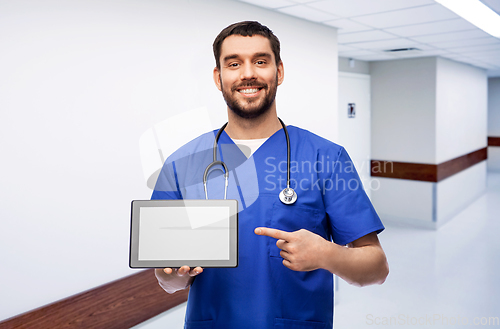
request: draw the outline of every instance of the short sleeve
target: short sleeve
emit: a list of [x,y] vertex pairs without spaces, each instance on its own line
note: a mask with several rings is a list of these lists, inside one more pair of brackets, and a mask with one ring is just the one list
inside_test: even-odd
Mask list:
[[329,178],[331,185],[331,189],[325,190],[324,200],[327,214],[328,214],[332,231],[333,241],[338,244],[345,245],[363,236],[372,232],[380,233],[384,227],[372,204],[364,190],[360,179],[354,167],[354,165],[344,148],[340,148],[333,170]]
[[180,191],[178,182],[176,177],[175,162],[165,162],[164,166],[163,166],[156,183],[153,193],[151,197],[152,200],[162,200],[179,199],[183,199]]

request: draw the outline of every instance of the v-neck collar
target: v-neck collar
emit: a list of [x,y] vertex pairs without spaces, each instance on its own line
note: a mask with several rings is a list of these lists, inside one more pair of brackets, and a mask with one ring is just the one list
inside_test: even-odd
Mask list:
[[[264,152],[260,150],[267,145],[265,144],[269,144],[271,139],[274,139],[276,135],[281,134],[285,137],[283,128],[280,128],[279,130],[274,133],[254,152],[253,152],[251,156],[247,158],[246,156],[239,148],[234,142],[232,138],[225,132],[225,129],[221,134],[219,140],[219,142],[224,142],[224,144],[232,144],[236,146],[243,157],[245,157],[247,160],[253,157],[256,153]],[[291,126],[287,126],[287,128],[289,127]]]

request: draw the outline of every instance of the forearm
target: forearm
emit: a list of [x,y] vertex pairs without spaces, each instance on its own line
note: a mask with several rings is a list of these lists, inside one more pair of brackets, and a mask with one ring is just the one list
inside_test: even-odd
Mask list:
[[277,239],[276,246],[281,249],[280,255],[283,259],[283,265],[294,271],[311,271],[320,268],[325,269],[339,276],[348,282],[355,285],[362,286],[373,284],[380,284],[384,282],[389,270],[387,261],[383,250],[378,239],[377,234],[373,232],[355,240],[350,244],[350,248],[344,247],[327,240],[321,236],[310,231],[303,229],[293,232],[286,232],[271,228],[259,227],[255,229],[255,234],[267,236]]
[[194,278],[186,274],[182,276],[175,274],[177,273],[168,274],[163,271],[163,269],[155,269],[155,275],[158,280],[159,285],[167,292],[171,294],[177,291],[185,289],[190,286]]
[[337,275],[349,283],[354,285],[361,286],[376,284],[382,284],[388,275],[389,269],[385,254],[380,246],[374,245],[368,245],[352,248],[340,246],[332,242],[326,241],[327,245],[325,245],[326,249],[324,263],[322,267]]

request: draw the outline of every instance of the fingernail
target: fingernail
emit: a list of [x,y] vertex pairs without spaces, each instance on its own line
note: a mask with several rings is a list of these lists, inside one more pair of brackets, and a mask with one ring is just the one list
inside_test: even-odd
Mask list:
[[197,271],[192,272],[196,275],[200,272]]
[[261,229],[257,228],[255,231],[256,234],[260,234],[261,233]]

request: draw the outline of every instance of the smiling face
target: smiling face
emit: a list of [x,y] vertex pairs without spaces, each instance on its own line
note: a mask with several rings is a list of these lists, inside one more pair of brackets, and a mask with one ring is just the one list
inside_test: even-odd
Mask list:
[[275,107],[275,99],[277,88],[283,81],[283,67],[282,62],[277,67],[269,40],[265,37],[258,35],[251,36],[231,35],[224,40],[221,48],[220,69],[214,68],[214,79],[218,89],[222,91],[224,98],[229,109],[238,116],[245,119],[251,119],[259,117]]

